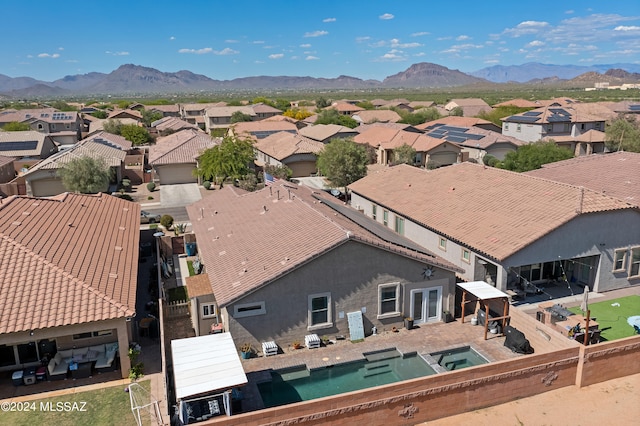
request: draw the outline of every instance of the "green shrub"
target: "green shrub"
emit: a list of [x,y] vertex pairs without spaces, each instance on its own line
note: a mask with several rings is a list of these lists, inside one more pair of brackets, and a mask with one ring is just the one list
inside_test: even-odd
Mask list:
[[174,219],[173,218],[172,216],[168,215],[163,215],[161,218],[160,222],[163,227],[167,229],[170,229],[173,224]]
[[153,196],[149,196],[148,195],[147,200],[152,200],[155,198]]
[[211,188],[211,182],[209,181],[204,181],[203,183],[203,187],[208,190]]
[[133,201],[133,199],[129,194],[121,193],[122,194],[113,195],[116,197],[130,201]]
[[147,187],[148,191],[153,192],[155,190],[156,186],[157,185],[153,182],[149,182],[147,185]]

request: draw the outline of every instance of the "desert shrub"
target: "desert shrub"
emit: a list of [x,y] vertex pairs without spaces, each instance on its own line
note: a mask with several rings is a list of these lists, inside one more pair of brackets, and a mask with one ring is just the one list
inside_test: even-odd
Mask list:
[[211,182],[209,181],[204,181],[203,183],[203,187],[208,190],[211,188]]
[[168,215],[163,215],[160,220],[161,225],[165,228],[167,229],[171,228],[172,225],[174,220],[172,216]]
[[155,190],[156,186],[157,185],[153,182],[149,182],[147,185],[147,189],[151,192],[153,192]]

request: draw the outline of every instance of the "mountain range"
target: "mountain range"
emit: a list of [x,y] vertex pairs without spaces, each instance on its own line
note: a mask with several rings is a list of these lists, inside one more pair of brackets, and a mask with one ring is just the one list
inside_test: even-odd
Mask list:
[[409,88],[442,88],[468,86],[491,87],[501,83],[536,84],[556,84],[567,83],[583,87],[605,81],[614,84],[640,82],[640,65],[630,64],[596,65],[585,67],[569,65],[565,66],[531,63],[515,66],[492,66],[469,74],[432,63],[416,63],[403,71],[387,77],[383,81],[362,79],[342,75],[336,78],[326,78],[283,76],[264,76],[246,77],[229,80],[217,80],[185,70],[176,72],[163,72],[153,68],[130,64],[123,65],[108,74],[94,72],[78,75],[72,75],[50,82],[41,81],[28,77],[10,77],[0,74],[0,94],[8,98],[21,99],[104,94],[121,95],[168,94],[209,92],[221,92],[242,90],[253,91],[275,90],[374,89]]

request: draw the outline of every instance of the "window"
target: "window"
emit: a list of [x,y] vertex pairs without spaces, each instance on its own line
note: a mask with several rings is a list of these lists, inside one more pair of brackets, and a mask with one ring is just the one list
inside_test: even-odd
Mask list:
[[624,271],[626,268],[626,263],[627,251],[626,249],[622,249],[620,250],[616,250],[614,255],[614,259],[613,270],[616,271]]
[[377,205],[373,204],[375,205],[372,205],[372,216],[373,220],[377,220]]
[[439,245],[438,245],[440,249],[446,251],[446,239],[444,238],[440,238],[439,241]]
[[311,330],[329,327],[332,327],[331,298],[331,293],[322,293],[308,296],[308,329]]
[[519,132],[521,131],[521,124],[518,123],[517,126],[516,131]]
[[95,337],[108,336],[112,335],[112,330],[104,330],[100,331],[88,332],[76,334],[73,335],[73,340],[76,340],[90,338]]
[[216,309],[215,304],[211,303],[208,303],[201,305],[202,311],[202,318],[208,318],[215,317],[216,315]]
[[404,218],[403,218],[396,216],[395,219],[395,230],[398,234],[403,235],[404,235]]
[[635,247],[631,249],[629,277],[635,277],[640,276],[640,247]]
[[550,133],[553,131],[553,126],[552,124],[548,124],[547,127],[547,132]]
[[266,314],[265,302],[257,302],[255,303],[240,304],[234,306],[234,317],[238,318]]
[[504,125],[504,129],[507,130],[509,130],[509,123],[505,123]]
[[462,260],[467,263],[470,263],[470,251],[466,249],[463,248],[462,251]]
[[384,210],[383,213],[383,224],[386,226],[388,226],[388,213],[390,213],[386,210]]
[[19,362],[23,364],[25,363],[29,363],[38,361],[36,346],[36,342],[28,342],[30,343],[21,344],[17,345],[18,350]]
[[15,357],[14,346],[0,345],[0,367],[12,366],[16,364],[16,359]]
[[378,319],[386,318],[400,315],[400,299],[399,295],[400,291],[400,285],[397,281],[396,283],[385,284],[379,285],[378,298]]

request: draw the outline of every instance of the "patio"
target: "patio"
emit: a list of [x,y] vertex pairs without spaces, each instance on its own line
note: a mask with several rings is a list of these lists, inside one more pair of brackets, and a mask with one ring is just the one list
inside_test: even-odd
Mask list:
[[396,348],[399,352],[424,354],[466,346],[471,346],[480,354],[492,362],[506,360],[524,356],[513,352],[504,346],[505,338],[501,335],[490,335],[488,340],[484,340],[484,327],[471,325],[470,315],[465,318],[465,324],[461,323],[460,318],[450,323],[421,324],[409,330],[403,328],[397,331],[383,331],[376,335],[369,335],[363,342],[353,343],[348,340],[334,340],[331,335],[332,342],[317,349],[294,349],[283,342],[275,342],[281,344],[278,355],[266,357],[259,353],[251,358],[242,360],[242,364],[247,375],[248,383],[242,390],[244,394],[242,405],[243,412],[258,410],[264,408],[257,384],[270,379],[270,370],[278,370],[296,366],[305,365],[310,369],[319,368],[364,359],[363,353],[374,352],[392,348]]

